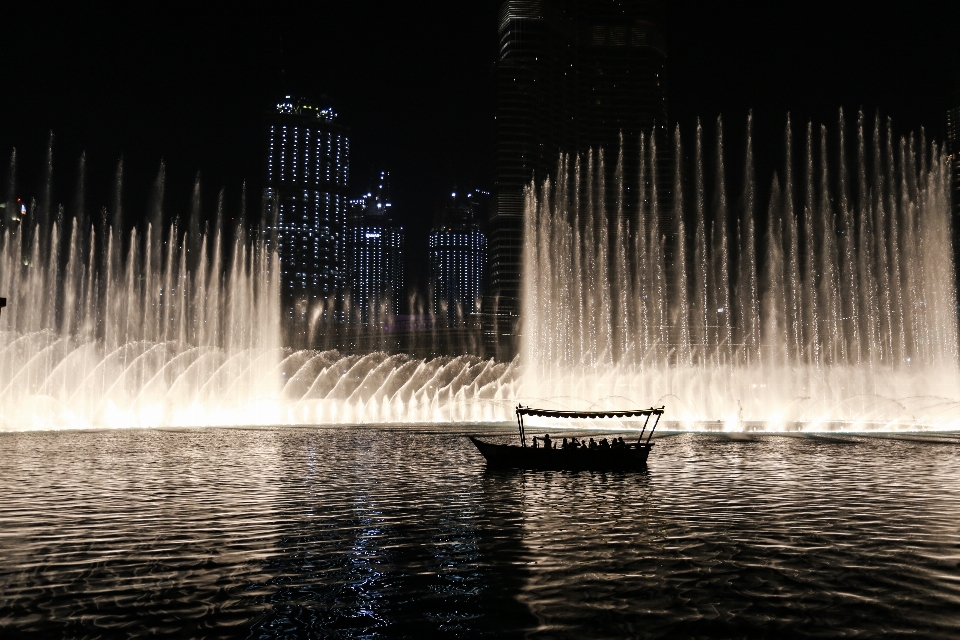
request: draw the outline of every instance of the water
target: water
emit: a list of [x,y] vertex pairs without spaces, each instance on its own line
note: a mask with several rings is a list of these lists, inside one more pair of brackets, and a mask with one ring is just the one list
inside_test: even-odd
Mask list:
[[[470,443],[447,428],[313,428],[56,431],[0,434],[0,634],[70,636],[137,635],[397,637],[442,633],[461,636],[604,637],[618,636],[687,637],[960,636],[960,481],[960,439],[954,434],[924,437],[683,435],[658,438],[647,473],[488,472]],[[474,426],[475,431],[509,434],[503,427]]]
[[[525,216],[522,349],[523,393],[562,407],[667,404],[670,417],[693,429],[702,421],[720,421],[731,431],[752,424],[779,431],[799,422],[814,431],[842,421],[844,430],[956,429],[960,424],[956,291],[950,228],[949,163],[942,149],[922,135],[896,139],[889,120],[859,118],[855,126],[846,125],[842,111],[834,132],[808,123],[801,137],[787,119],[784,162],[763,203],[756,183],[750,119],[747,123],[742,185],[731,184],[721,119],[710,141],[699,125],[691,137],[676,129],[670,142],[655,134],[642,137],[639,175],[625,175],[623,154],[614,159],[602,150],[562,159],[556,176],[528,189]],[[670,193],[663,193],[664,176],[673,176]],[[668,171],[662,165],[671,152],[674,157]]]

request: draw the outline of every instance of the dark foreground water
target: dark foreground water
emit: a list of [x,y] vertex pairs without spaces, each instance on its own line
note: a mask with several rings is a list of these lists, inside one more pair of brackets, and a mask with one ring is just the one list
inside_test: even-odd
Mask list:
[[670,436],[658,440],[647,473],[487,472],[470,442],[447,431],[356,429],[218,429],[0,434],[0,636],[181,635],[211,637],[329,636],[336,637],[427,636],[648,637],[960,637],[960,438],[955,436],[906,438]]

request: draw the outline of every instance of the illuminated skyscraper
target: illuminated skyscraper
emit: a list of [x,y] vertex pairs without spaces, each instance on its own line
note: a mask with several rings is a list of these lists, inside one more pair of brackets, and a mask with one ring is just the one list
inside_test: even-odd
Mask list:
[[347,192],[349,173],[349,142],[347,130],[337,122],[338,117],[334,109],[294,96],[285,96],[268,115],[265,196],[277,206],[276,232],[281,268],[281,281],[288,319],[301,319],[316,299],[339,295],[345,286],[345,263],[344,236],[348,205]]
[[359,320],[365,324],[385,322],[390,316],[397,316],[399,299],[403,289],[403,228],[394,224],[392,203],[389,196],[389,172],[384,171],[379,174],[376,184],[367,194],[350,202],[350,214],[347,231],[348,280],[353,307],[359,312]]
[[[497,105],[496,120],[496,178],[490,222],[490,290],[484,310],[498,317],[500,341],[508,341],[519,312],[524,187],[553,173],[561,152],[573,155],[604,148],[608,172],[614,169],[622,135],[624,148],[625,216],[633,215],[638,186],[629,178],[638,175],[640,134],[654,132],[665,139],[667,111],[665,68],[666,50],[660,25],[659,3],[654,0],[507,0],[501,7],[499,17],[499,54],[496,66]],[[669,198],[669,174],[665,170],[657,179],[661,198]],[[613,202],[614,180],[608,179],[608,202]],[[657,147],[660,155],[670,154],[667,143]],[[671,208],[661,199],[661,212]]]
[[451,193],[449,203],[441,211],[429,236],[429,261],[433,311],[437,316],[445,318],[448,326],[462,325],[466,317],[479,312],[483,293],[483,283],[487,244],[486,237],[477,223],[483,200],[490,194],[477,190],[465,194]]

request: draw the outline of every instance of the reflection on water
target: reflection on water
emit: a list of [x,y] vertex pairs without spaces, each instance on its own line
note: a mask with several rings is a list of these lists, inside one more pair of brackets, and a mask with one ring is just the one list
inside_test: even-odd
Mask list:
[[3,433],[0,442],[0,631],[72,635],[176,633],[207,637],[249,635],[407,636],[434,633],[500,636],[835,636],[846,630],[868,636],[917,632],[924,637],[956,637],[960,632],[960,442],[957,436],[881,438],[681,435],[658,440],[647,474],[488,472],[468,441],[455,435],[412,429],[309,429]]

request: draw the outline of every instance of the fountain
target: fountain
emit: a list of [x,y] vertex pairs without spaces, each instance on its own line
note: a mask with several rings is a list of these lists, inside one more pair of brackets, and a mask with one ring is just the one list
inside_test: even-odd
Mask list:
[[851,136],[841,111],[838,129],[832,138],[826,128],[808,124],[798,146],[787,121],[785,170],[774,178],[767,207],[760,207],[752,150],[751,121],[748,117],[743,188],[733,199],[728,196],[722,121],[717,121],[713,199],[707,195],[702,127],[697,126],[689,168],[679,128],[668,143],[674,157],[669,198],[663,195],[662,137],[643,136],[639,175],[624,175],[622,150],[609,184],[604,151],[562,158],[556,177],[527,189],[522,342],[523,394],[563,408],[666,405],[681,429],[907,430],[960,428],[956,293],[951,245],[948,163],[941,148],[919,136],[895,139],[889,121],[868,124],[861,113]]
[[[226,228],[222,193],[213,222],[201,224],[199,180],[190,215],[163,222],[164,171],[161,165],[154,202],[140,227],[122,232],[122,164],[118,167],[114,208],[91,220],[84,212],[84,159],[80,163],[76,205],[70,213],[51,204],[52,144],[47,153],[46,185],[39,203],[14,207],[16,156],[11,157],[6,227],[0,234],[0,291],[9,301],[0,319],[0,430],[168,426],[511,421],[516,401],[560,409],[617,408],[666,404],[677,428],[718,430],[911,430],[960,428],[957,326],[947,166],[942,149],[919,136],[894,139],[889,121],[868,125],[861,114],[851,136],[841,116],[836,134],[808,124],[797,154],[789,122],[785,139],[787,164],[760,206],[748,119],[743,190],[729,198],[721,122],[718,118],[710,198],[702,130],[697,126],[689,167],[679,129],[668,142],[655,134],[642,137],[639,175],[624,175],[623,152],[610,164],[602,151],[560,160],[557,176],[527,190],[521,357],[509,363],[468,356],[420,358],[374,350],[364,353],[285,348],[281,339],[278,264],[265,226],[248,236],[242,224]],[[659,147],[673,150],[674,164],[665,172]],[[326,330],[324,340],[352,332]]]
[[[248,238],[242,224],[226,229],[222,193],[214,222],[200,225],[198,181],[191,215],[163,224],[164,169],[157,178],[155,200],[142,227],[121,233],[122,163],[118,166],[114,210],[90,221],[83,211],[83,162],[81,158],[76,211],[52,210],[49,185],[53,158],[48,151],[47,187],[39,205],[33,203],[22,219],[14,215],[0,237],[0,290],[9,300],[0,320],[0,430],[388,422],[505,420],[515,391],[516,365],[468,356],[422,359],[379,352],[348,356],[335,351],[292,350],[281,347],[278,264],[264,228]],[[13,210],[13,184],[6,204]],[[15,176],[15,153],[10,174]]]

